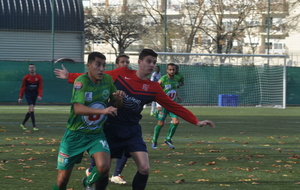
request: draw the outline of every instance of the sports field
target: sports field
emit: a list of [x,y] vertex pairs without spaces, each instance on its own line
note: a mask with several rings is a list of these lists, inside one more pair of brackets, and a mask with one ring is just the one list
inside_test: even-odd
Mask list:
[[[166,134],[170,119],[160,133],[159,150],[153,150],[150,143],[156,121],[154,117],[149,116],[149,107],[142,112],[144,116],[141,121],[144,137],[149,149],[149,156],[151,168],[151,172],[146,190],[217,190],[221,189],[232,190],[251,190],[255,189],[264,190],[292,190],[300,189],[300,155],[299,140],[300,108],[291,106],[286,109],[263,108],[188,107],[200,119],[208,119],[214,121],[216,125],[215,130],[206,126],[200,128],[182,120],[173,138],[173,142],[177,149],[173,150],[164,145],[163,141]],[[69,111],[69,106],[45,106],[37,105],[35,112],[37,125],[41,130],[32,132],[31,120],[27,126],[29,130],[24,131],[18,126],[23,119],[27,109],[25,106],[0,106],[0,189],[7,190],[41,190],[51,189],[56,178],[56,160],[60,141],[65,129]],[[86,154],[81,164],[76,165],[68,185],[68,189],[78,190],[82,189],[81,180],[89,163],[89,158]],[[124,179],[129,183],[124,186],[109,183],[107,190],[131,190],[131,181],[136,171],[136,166],[130,158],[123,172]],[[113,162],[112,169],[116,166]]]

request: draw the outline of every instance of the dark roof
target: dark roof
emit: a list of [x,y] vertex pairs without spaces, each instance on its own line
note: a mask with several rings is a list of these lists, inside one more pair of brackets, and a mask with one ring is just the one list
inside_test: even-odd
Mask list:
[[[52,30],[52,0],[0,0],[0,29],[8,29],[31,30]],[[55,30],[74,31],[84,31],[84,13],[82,2],[82,0],[53,0],[55,4],[54,15],[54,22]]]

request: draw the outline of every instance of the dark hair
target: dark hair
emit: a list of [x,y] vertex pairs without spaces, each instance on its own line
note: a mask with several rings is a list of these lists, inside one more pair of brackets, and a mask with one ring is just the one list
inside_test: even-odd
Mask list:
[[168,69],[168,66],[175,66],[175,67],[177,66],[173,63],[168,63],[167,66]]
[[144,49],[140,52],[139,56],[139,60],[143,60],[146,56],[151,56],[156,57],[159,55],[151,49]]
[[118,63],[121,57],[124,57],[129,59],[129,56],[125,54],[123,54],[118,56],[117,57],[115,63],[115,64],[119,64]]
[[105,54],[104,56],[102,53],[98,52],[91,52],[88,57],[88,63],[90,63],[95,60],[96,57],[101,59],[106,60]]
[[157,68],[160,68],[160,66],[156,65]]

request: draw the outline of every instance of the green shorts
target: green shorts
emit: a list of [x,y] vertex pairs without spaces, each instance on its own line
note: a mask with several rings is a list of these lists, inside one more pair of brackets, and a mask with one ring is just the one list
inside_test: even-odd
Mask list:
[[58,152],[57,168],[61,170],[66,170],[74,166],[74,164],[80,163],[84,152],[86,151],[91,155],[92,155],[97,152],[105,152],[109,154],[110,154],[110,150],[104,133],[84,133],[76,131],[72,131],[68,129],[67,128],[61,142],[60,147],[59,154]]
[[162,110],[157,112],[156,117],[157,120],[161,121],[165,121],[165,120],[168,115],[172,118],[178,118],[178,116],[170,112],[166,109],[162,107]]

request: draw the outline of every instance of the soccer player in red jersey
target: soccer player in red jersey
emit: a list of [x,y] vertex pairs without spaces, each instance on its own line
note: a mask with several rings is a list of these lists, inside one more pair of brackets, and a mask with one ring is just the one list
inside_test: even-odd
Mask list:
[[[139,67],[137,71],[124,67],[109,71],[104,72],[111,76],[115,82],[116,88],[125,92],[126,94],[123,101],[123,107],[118,110],[118,115],[114,117],[109,116],[105,125],[104,129],[111,152],[111,158],[120,158],[124,152],[127,157],[131,157],[134,159],[138,169],[132,181],[132,190],[145,190],[149,174],[150,168],[146,144],[143,140],[142,135],[142,129],[139,123],[142,117],[141,113],[144,105],[154,101],[158,102],[163,107],[187,121],[200,127],[208,124],[212,128],[216,127],[212,121],[206,120],[201,121],[197,119],[195,115],[185,108],[169,98],[157,82],[150,81],[148,77],[154,70],[158,55],[152,49],[143,49],[139,55],[138,63]],[[67,77],[63,70],[56,70],[55,73],[58,78],[68,78],[68,82],[72,82],[79,74],[69,73]],[[96,189],[105,189],[108,183],[108,175],[107,177],[96,183]]]
[[25,75],[23,79],[22,85],[20,91],[18,102],[20,103],[22,102],[22,98],[24,94],[29,107],[27,112],[23,121],[20,125],[21,128],[25,130],[27,129],[25,125],[29,118],[31,118],[32,124],[35,131],[40,130],[36,127],[35,120],[34,109],[36,101],[36,100],[41,101],[42,99],[43,84],[42,80],[42,76],[36,73],[36,68],[34,64],[30,64],[28,70],[29,70],[29,74]]

